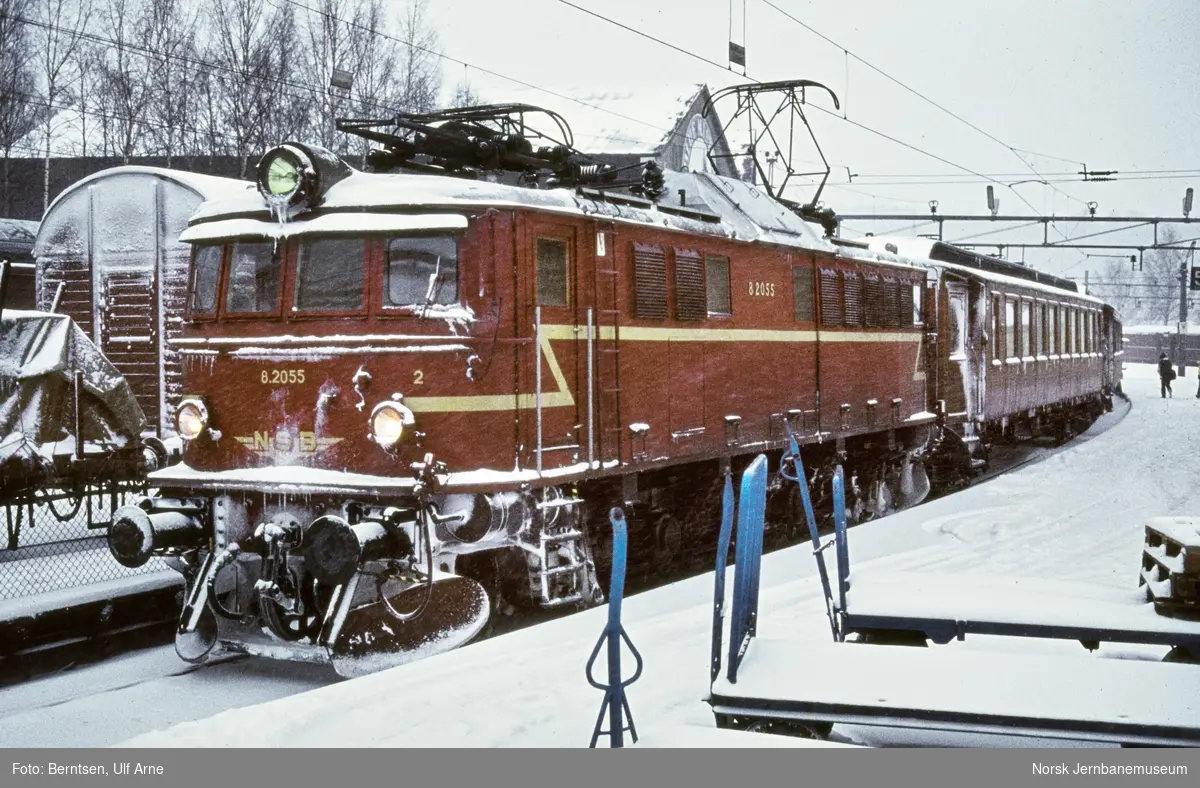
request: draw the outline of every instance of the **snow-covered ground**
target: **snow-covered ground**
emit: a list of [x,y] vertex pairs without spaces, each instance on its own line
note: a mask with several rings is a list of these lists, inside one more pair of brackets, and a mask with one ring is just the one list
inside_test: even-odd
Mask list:
[[[1154,516],[1200,514],[1200,404],[1190,380],[1176,381],[1179,402],[1160,399],[1153,365],[1128,364],[1125,389],[1134,401],[1130,415],[1107,431],[1096,428],[1050,458],[949,497],[853,529],[849,537],[853,567],[1090,582],[1118,591],[1136,591],[1144,522]],[[193,674],[204,678],[192,691],[201,702],[204,685],[224,695],[226,680],[245,693],[245,705],[204,719],[173,693],[158,700],[191,721],[123,741],[127,746],[276,747],[400,746],[405,747],[586,747],[603,695],[586,683],[583,670],[608,611],[601,607],[360,679],[340,682],[263,703],[251,683],[211,669]],[[638,732],[649,739],[677,743],[671,732],[712,729],[712,714],[702,698],[707,693],[712,573],[626,599],[624,628],[645,659],[645,673],[627,692]],[[761,580],[759,635],[830,639],[815,569],[807,544],[765,556]],[[1010,740],[941,734],[936,741],[919,740],[920,734],[843,728],[842,736],[867,743],[996,746]],[[1086,654],[1077,643],[979,637],[942,647]],[[1125,646],[1101,649],[1095,658],[1118,655],[1158,659],[1166,649]],[[295,666],[254,661],[260,675],[295,675]],[[74,744],[67,716],[58,715],[60,744]],[[152,721],[143,713],[128,731]],[[24,724],[41,725],[35,713]]]

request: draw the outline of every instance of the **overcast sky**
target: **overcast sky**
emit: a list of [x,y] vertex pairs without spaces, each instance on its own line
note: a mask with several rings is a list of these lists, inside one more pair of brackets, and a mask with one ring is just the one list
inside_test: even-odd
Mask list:
[[[619,0],[569,0],[575,4],[720,64],[726,63],[732,21],[733,41],[746,44],[748,77],[761,81],[804,78],[824,83],[840,97],[840,112],[826,96],[811,92],[809,118],[833,172],[821,199],[840,214],[929,213],[928,200],[939,200],[939,213],[987,214],[985,185],[994,185],[1002,214],[1086,215],[1088,200],[1097,202],[1097,216],[1181,216],[1184,188],[1200,185],[1200,4],[1194,0],[1102,0],[971,2],[948,0],[841,0]],[[749,80],[594,17],[559,0],[524,0],[520,3],[442,0],[431,8],[445,54],[523,82],[574,96],[703,82],[715,89]],[[489,102],[535,101],[528,87],[447,61],[443,67],[448,86],[465,79]],[[1027,253],[1027,261],[1075,275],[1102,269],[1108,260],[1086,260],[1081,252]],[[847,235],[903,229],[906,234],[934,232],[936,226],[896,222],[848,223]],[[1058,222],[1050,231],[1051,241],[1109,229],[1114,226]],[[947,240],[993,232],[1000,225],[946,224]],[[1076,173],[1086,164],[1089,170],[1119,170],[1116,182],[1084,183]],[[1145,243],[1152,237],[1147,228],[1094,240]],[[850,120],[951,162],[941,162],[841,120],[842,113]],[[819,160],[810,142],[798,147],[796,167],[802,171]],[[1027,235],[1007,233],[981,240],[1040,241],[1040,226]],[[880,73],[902,82],[980,129],[959,121]],[[1200,224],[1177,226],[1184,238],[1200,237]],[[661,113],[647,107],[645,125],[662,124]],[[773,4],[837,44],[831,44],[774,8]],[[789,196],[806,202],[813,188],[804,185]],[[1023,183],[1044,177],[1055,184]]]

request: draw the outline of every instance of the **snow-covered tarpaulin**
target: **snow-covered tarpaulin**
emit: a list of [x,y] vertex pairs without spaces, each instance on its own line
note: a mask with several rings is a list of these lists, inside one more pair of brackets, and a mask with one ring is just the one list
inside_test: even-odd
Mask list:
[[[9,476],[11,461],[23,464],[45,456],[73,453],[76,439],[82,439],[86,448],[120,449],[137,442],[146,422],[128,383],[68,316],[59,314],[5,310],[0,318],[0,466],[6,469],[0,477]],[[74,373],[82,373],[80,399],[80,435],[75,435]]]

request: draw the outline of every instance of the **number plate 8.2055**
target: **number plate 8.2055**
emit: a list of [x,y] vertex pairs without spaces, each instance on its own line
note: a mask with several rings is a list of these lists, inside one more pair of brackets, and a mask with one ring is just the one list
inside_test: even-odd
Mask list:
[[301,369],[271,369],[260,371],[260,380],[261,384],[274,385],[303,384],[305,381],[305,370]]

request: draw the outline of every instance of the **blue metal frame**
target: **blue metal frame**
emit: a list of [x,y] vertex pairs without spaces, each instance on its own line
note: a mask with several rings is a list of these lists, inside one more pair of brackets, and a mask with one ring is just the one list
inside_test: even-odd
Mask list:
[[[821,545],[819,534],[810,494],[808,482],[798,444],[789,426],[785,421],[785,427],[789,445],[788,453],[781,458],[780,473],[783,477],[797,482],[800,491],[813,553],[821,580],[828,619],[831,627],[831,632],[835,641],[842,640],[838,614],[832,603],[832,594],[829,577],[823,553],[829,544]],[[788,472],[787,464],[790,459],[793,463],[794,475]]]
[[736,683],[738,669],[751,640],[756,635],[757,611],[764,525],[767,473],[767,457],[759,454],[743,474],[737,514],[737,540],[735,554],[735,574],[730,629],[727,676],[730,683]]
[[835,539],[838,569],[838,589],[840,608],[844,617],[846,609],[846,596],[849,586],[849,556],[848,552],[843,469],[839,464],[835,471],[832,484],[834,504]]
[[[601,734],[609,734],[611,747],[620,748],[624,746],[623,732],[628,729],[635,744],[638,737],[624,689],[640,678],[644,664],[641,655],[633,645],[621,623],[621,612],[626,571],[627,527],[623,511],[614,507],[610,512],[610,521],[613,527],[613,555],[609,599],[608,621],[587,662],[586,675],[588,682],[594,687],[606,692],[594,729],[589,747],[594,748]],[[628,680],[621,681],[621,645],[622,640],[628,646],[636,662],[635,672]],[[603,645],[607,645],[608,683],[603,685],[593,677],[593,667]],[[602,726],[607,711],[609,719],[609,728],[605,731]]]
[[731,471],[727,468],[725,472],[725,482],[722,501],[722,522],[719,535],[716,564],[710,672],[710,681],[715,681],[720,672],[724,614],[724,602],[726,571],[735,511],[734,491]]

